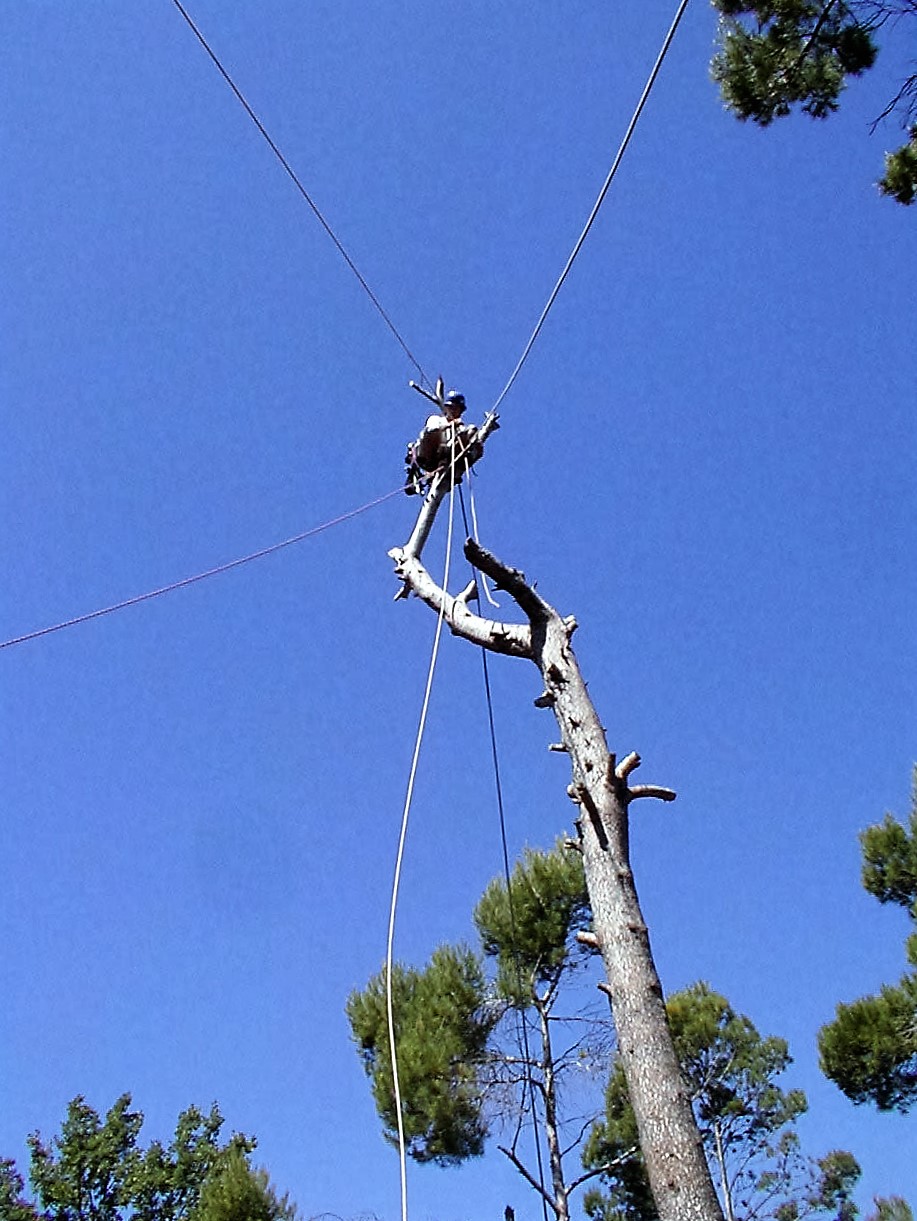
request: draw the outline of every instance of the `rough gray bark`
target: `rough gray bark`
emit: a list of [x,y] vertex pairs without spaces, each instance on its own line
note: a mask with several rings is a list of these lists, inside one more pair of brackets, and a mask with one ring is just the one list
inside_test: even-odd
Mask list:
[[[617,763],[607,746],[604,730],[589,695],[570,642],[577,625],[573,617],[564,618],[527,583],[522,572],[508,567],[470,538],[463,549],[470,562],[513,598],[528,620],[526,624],[504,623],[479,617],[468,609],[475,592],[473,581],[457,598],[440,588],[424,567],[420,556],[439,506],[452,481],[449,470],[436,475],[407,545],[389,552],[403,586],[399,596],[414,593],[443,616],[452,633],[492,651],[532,660],[541,672],[545,688],[535,705],[552,709],[561,732],[560,748],[569,755],[572,775],[567,794],[579,805],[578,831],[597,944],[602,954],[622,1065],[635,1115],[648,1177],[661,1221],[722,1221],[722,1215],[670,1033],[663,996],[637,894],[629,856],[628,806],[637,797],[675,798],[673,791],[654,786],[629,784],[629,777],[641,761],[633,752]],[[478,435],[483,442],[497,425],[494,417],[487,417]]]

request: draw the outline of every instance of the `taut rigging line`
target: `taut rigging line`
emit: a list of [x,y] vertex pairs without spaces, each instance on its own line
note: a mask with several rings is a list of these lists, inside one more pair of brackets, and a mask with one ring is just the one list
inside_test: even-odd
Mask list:
[[[291,166],[180,0],[171,0],[286,172],[354,275],[424,383],[431,385],[424,370],[366,280]],[[687,6],[689,0],[681,0],[612,164],[594,205],[563,269],[507,382],[490,409],[495,411],[503,401],[522,369],[537,339],[551,309],[590,231],[618,169]]]
[[272,545],[153,590],[129,598],[119,602],[19,636],[0,642],[0,650],[72,627],[180,589],[274,553],[344,522],[398,495],[403,494],[403,486],[399,487],[363,505]]
[[526,360],[589,232],[616,174],[637,123],[654,84],[689,0],[681,0],[675,15],[607,176],[583,229],[577,240],[562,272],[550,294],[546,304],[509,379],[490,410],[496,411],[514,383]]
[[423,382],[430,384],[422,367],[411,351],[391,318],[341,242],[294,170],[268,132],[243,94],[209,44],[180,0],[171,1],[182,16],[223,78],[280,163],[354,275],[411,363],[419,373]]

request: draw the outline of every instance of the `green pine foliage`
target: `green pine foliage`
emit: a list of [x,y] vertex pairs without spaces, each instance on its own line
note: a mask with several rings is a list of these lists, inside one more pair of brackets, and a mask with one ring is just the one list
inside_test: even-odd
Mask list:
[[886,1198],[878,1198],[874,1201],[878,1210],[869,1217],[867,1221],[914,1221],[913,1212],[908,1204],[902,1197],[894,1196]]
[[25,1198],[23,1178],[11,1160],[0,1160],[0,1221],[293,1221],[296,1212],[286,1198],[277,1198],[264,1173],[251,1168],[248,1157],[256,1145],[253,1139],[237,1134],[221,1140],[223,1118],[215,1103],[207,1114],[192,1106],[179,1115],[174,1138],[167,1146],[154,1140],[145,1149],[138,1143],[144,1115],[131,1107],[131,1095],[123,1094],[103,1117],[80,1096],[70,1102],[60,1133],[47,1142],[36,1132],[28,1138],[30,1157],[29,1177],[34,1200]]
[[179,1115],[173,1140],[166,1146],[154,1140],[136,1162],[131,1184],[131,1193],[137,1221],[185,1221],[192,1216],[207,1178],[219,1172],[224,1159],[234,1153],[249,1154],[254,1150],[256,1141],[241,1134],[233,1134],[226,1143],[221,1143],[220,1136],[224,1121],[215,1103],[206,1114],[193,1105]]
[[597,952],[576,940],[576,933],[590,927],[591,919],[581,855],[559,845],[550,853],[527,849],[510,876],[509,893],[502,877],[492,880],[474,911],[474,919],[484,952],[497,966],[496,990],[499,997],[525,1009],[531,1002],[532,989],[556,985],[563,974]]
[[[843,1221],[856,1215],[848,1195],[860,1172],[855,1159],[848,1153],[837,1151],[818,1161],[803,1157],[793,1125],[808,1105],[801,1090],[784,1090],[776,1081],[792,1061],[785,1040],[761,1036],[749,1018],[736,1013],[725,998],[700,982],[668,999],[667,1008],[677,1053],[691,1091],[696,1118],[714,1176],[736,1219],[769,1218],[786,1221],[831,1211]],[[656,1214],[637,1145],[636,1126],[621,1066],[616,1064],[608,1086],[605,1119],[594,1126],[584,1153],[584,1164],[592,1170],[608,1167],[600,1176],[605,1187],[586,1196],[586,1212],[597,1221],[655,1221]]]
[[228,1151],[216,1173],[210,1175],[204,1183],[191,1221],[296,1221],[297,1211],[287,1196],[278,1197],[265,1170],[252,1168],[246,1155],[237,1147]]
[[711,63],[711,75],[720,86],[725,105],[739,117],[767,126],[775,118],[789,114],[795,105],[813,117],[824,118],[836,109],[848,76],[858,76],[873,65],[877,52],[870,28],[858,19],[851,5],[838,2],[827,4],[822,0],[712,0],[720,15],[720,49]]
[[[499,1015],[488,1003],[484,975],[479,959],[467,946],[441,946],[423,971],[395,964],[392,974],[393,1009],[403,1121],[408,1152],[416,1161],[450,1165],[482,1154],[487,1129],[482,1114],[483,1091],[478,1072],[486,1059],[488,1038]],[[398,1123],[388,1032],[385,971],[372,978],[364,991],[351,993],[346,1009],[365,1070],[371,1080],[373,1095],[386,1139],[397,1145]]]
[[[439,947],[423,970],[396,964],[392,973],[394,1019],[402,1115],[407,1151],[416,1161],[452,1165],[483,1153],[490,1120],[501,1113],[498,1100],[513,1092],[499,1072],[506,1016],[545,1001],[549,1013],[562,980],[595,951],[576,942],[576,933],[589,925],[589,911],[581,856],[558,845],[552,852],[527,851],[511,875],[510,895],[502,878],[491,882],[473,914],[481,945],[480,953],[464,945]],[[384,970],[348,998],[346,1010],[387,1141],[397,1145],[398,1133],[386,1008]],[[514,1038],[509,1039],[513,1056],[521,1055]],[[510,1075],[519,1083],[522,1070],[517,1065]]]
[[[917,970],[903,976],[897,985],[883,985],[878,994],[838,1005],[834,1021],[823,1027],[818,1036],[822,1070],[855,1104],[872,1103],[881,1111],[893,1110],[908,1111],[917,1097]],[[907,943],[908,960],[917,968],[917,938],[915,934]]]
[[888,812],[881,823],[867,828],[860,836],[863,859],[862,882],[865,889],[883,904],[892,903],[904,908],[917,919],[917,769],[915,767],[911,810],[907,828]]
[[1,1158],[0,1163],[0,1221],[38,1221],[37,1209],[24,1196],[24,1180],[12,1159]]
[[[899,20],[917,16],[917,6],[889,0],[711,0],[720,15],[718,49],[711,63],[711,75],[719,86],[725,106],[739,118],[765,126],[797,109],[815,118],[825,118],[839,108],[840,97],[850,78],[858,77],[874,65],[878,52],[876,36],[878,29],[896,30]],[[917,75],[906,79],[882,116],[897,111],[910,138],[899,148],[885,155],[885,173],[878,184],[881,193],[906,205],[917,199],[917,126],[914,122]]]
[[[884,985],[878,993],[837,1007],[835,1020],[823,1027],[818,1037],[822,1069],[854,1103],[872,1103],[880,1110],[908,1111],[917,1099],[917,930],[906,941],[906,957],[911,968],[896,985]],[[917,925],[917,771],[915,767],[912,807],[907,827],[888,813],[882,822],[867,829],[861,836],[863,859],[863,886],[881,902],[902,906]]]
[[46,1215],[56,1221],[76,1221],[85,1217],[95,1221],[118,1221],[130,1208],[130,1182],[135,1173],[139,1157],[136,1147],[143,1115],[130,1109],[131,1097],[125,1093],[113,1104],[104,1119],[79,1096],[70,1103],[60,1135],[46,1144],[36,1132],[29,1137],[31,1184]]
[[917,123],[909,128],[909,140],[898,149],[885,155],[885,174],[879,182],[879,188],[882,193],[905,205],[911,205],[917,197]]

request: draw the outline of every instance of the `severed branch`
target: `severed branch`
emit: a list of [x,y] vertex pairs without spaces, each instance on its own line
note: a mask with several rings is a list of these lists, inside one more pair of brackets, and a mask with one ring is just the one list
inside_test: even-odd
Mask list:
[[442,610],[443,618],[452,633],[491,651],[524,658],[532,658],[531,630],[527,625],[507,623],[487,619],[469,610],[470,595],[467,590],[457,597],[451,595],[439,586],[418,557],[401,548],[393,548],[388,554],[395,562],[396,575],[403,581],[406,589],[415,594],[438,614]]
[[668,802],[674,801],[677,796],[675,790],[660,786],[645,784],[633,786],[628,790],[628,800],[634,800],[640,798],[653,798]]
[[642,761],[640,756],[636,751],[632,751],[619,763],[615,769],[615,774],[619,780],[626,781],[630,774],[639,767]]
[[472,539],[467,539],[463,550],[470,563],[492,579],[496,588],[504,590],[513,598],[533,623],[546,620],[557,613],[526,581],[524,573],[506,565],[490,552]]

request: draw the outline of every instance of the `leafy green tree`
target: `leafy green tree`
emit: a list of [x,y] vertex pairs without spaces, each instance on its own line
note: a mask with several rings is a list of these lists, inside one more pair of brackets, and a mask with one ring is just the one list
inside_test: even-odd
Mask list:
[[[835,1020],[822,1028],[819,1037],[822,1069],[854,1103],[872,1102],[879,1109],[907,1111],[917,1098],[917,931],[906,940],[906,956],[911,968],[896,985],[883,985],[879,993],[837,1007]],[[917,771],[915,767],[911,812],[907,828],[888,813],[882,823],[870,827],[860,835],[864,862],[862,876],[864,888],[882,903],[892,903],[904,908],[917,924]]]
[[255,1140],[240,1134],[233,1134],[226,1143],[221,1143],[220,1136],[224,1121],[215,1103],[206,1114],[193,1105],[179,1115],[173,1140],[166,1146],[155,1140],[136,1158],[130,1182],[131,1198],[137,1221],[185,1221],[193,1215],[205,1182],[220,1169],[223,1160],[233,1152],[249,1155],[256,1146]]
[[37,1213],[34,1207],[24,1196],[24,1181],[13,1160],[4,1158],[0,1162],[0,1221],[37,1221]]
[[227,1151],[218,1170],[208,1176],[202,1187],[199,1200],[193,1214],[193,1221],[296,1221],[297,1211],[287,1196],[279,1197],[272,1186],[266,1171],[252,1167],[242,1149],[234,1147]]
[[248,1161],[256,1141],[239,1133],[221,1141],[223,1118],[215,1104],[207,1114],[192,1106],[179,1115],[174,1138],[167,1146],[155,1140],[144,1150],[138,1143],[144,1115],[131,1109],[131,1095],[123,1094],[103,1118],[80,1095],[70,1103],[59,1135],[46,1142],[38,1132],[29,1136],[30,1180],[35,1202],[24,1197],[24,1180],[12,1160],[0,1160],[0,1221],[292,1221],[295,1211],[286,1199],[278,1199],[262,1171],[253,1170]]
[[[884,26],[893,29],[901,18],[917,16],[917,0],[711,0],[720,14],[719,48],[711,64],[711,72],[720,87],[725,104],[738,117],[765,126],[797,107],[814,118],[824,118],[838,108],[840,95],[850,77],[857,77],[873,66],[878,52],[877,33]],[[912,203],[917,192],[917,73],[908,76],[878,119],[898,111],[909,138],[902,147],[886,155],[886,171],[879,183],[880,191],[904,204]]]
[[[794,1221],[805,1216],[831,1211],[842,1221],[857,1216],[848,1194],[861,1171],[851,1154],[837,1151],[815,1162],[802,1156],[793,1126],[808,1104],[801,1090],[784,1091],[775,1081],[792,1062],[784,1039],[761,1036],[749,1018],[736,1013],[725,998],[700,982],[668,999],[667,1008],[677,1053],[690,1089],[697,1121],[720,1192],[726,1221],[772,1218],[776,1221]],[[614,1165],[612,1170],[600,1172],[607,1191],[591,1191],[586,1198],[587,1213],[598,1221],[655,1221],[656,1214],[637,1145],[636,1127],[623,1073],[618,1065],[612,1072],[607,1093],[605,1119],[593,1127],[584,1155],[586,1166]]]
[[31,1184],[45,1216],[56,1221],[116,1221],[129,1212],[131,1192],[129,1184],[135,1173],[139,1158],[136,1148],[137,1139],[143,1120],[142,1113],[130,1110],[131,1096],[125,1093],[116,1101],[103,1119],[80,1095],[70,1103],[60,1134],[47,1145],[36,1132],[29,1137]]
[[[586,1172],[570,1183],[564,1176],[563,1157],[579,1142],[577,1137],[563,1149],[563,1123],[558,1106],[560,1081],[588,1061],[590,1040],[607,1026],[596,1020],[579,1023],[561,1015],[557,1006],[562,989],[596,951],[588,935],[589,913],[581,855],[559,845],[551,852],[527,851],[511,875],[509,889],[500,878],[490,883],[473,914],[482,950],[480,955],[466,946],[441,946],[423,971],[396,965],[392,975],[398,1070],[407,1150],[414,1159],[452,1165],[482,1153],[492,1126],[502,1124],[513,1132],[510,1142],[498,1146],[562,1221],[569,1217],[569,1193],[595,1172]],[[397,1144],[397,1123],[385,1004],[385,978],[382,972],[348,999],[347,1012],[388,1141]],[[531,1091],[537,1096],[548,1152],[550,1184],[545,1186],[521,1157],[519,1136],[531,1119]]]

